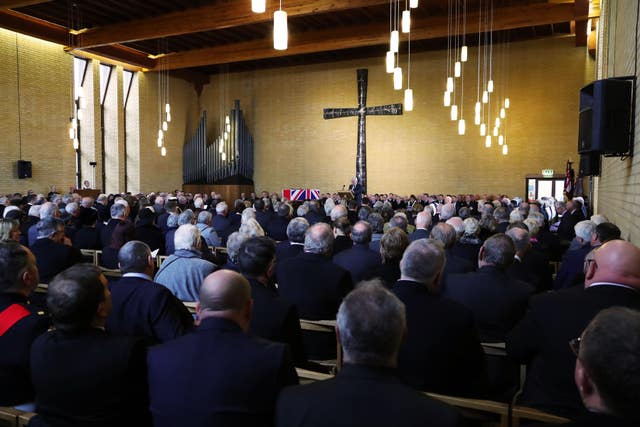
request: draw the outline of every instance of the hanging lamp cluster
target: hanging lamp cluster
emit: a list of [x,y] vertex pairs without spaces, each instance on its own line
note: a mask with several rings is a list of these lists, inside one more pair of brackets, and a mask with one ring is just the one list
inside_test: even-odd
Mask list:
[[[288,46],[288,19],[287,12],[282,9],[282,0],[279,0],[279,9],[273,13],[273,46],[275,50],[287,50]],[[255,13],[264,13],[266,10],[266,0],[251,0],[251,10]]]
[[404,111],[412,111],[414,107],[413,91],[411,87],[411,13],[410,9],[418,7],[418,0],[404,0],[404,10],[400,11],[400,6],[401,0],[390,0],[389,7],[390,21],[389,19],[390,34],[389,51],[387,51],[385,59],[386,72],[393,75],[393,85],[395,90],[402,90],[404,86],[403,75],[403,71],[400,65],[400,56],[399,52],[400,44],[400,34],[407,34],[408,45],[407,64],[407,84],[404,93]]
[[[167,153],[165,141],[165,137],[169,124],[172,120],[171,113],[171,108],[169,98],[169,71],[166,61],[161,63],[165,65],[158,71],[158,118],[159,126],[157,140],[157,146],[160,150],[162,156],[165,157]],[[166,55],[168,51],[168,41],[165,39],[158,41],[158,49],[159,55]]]

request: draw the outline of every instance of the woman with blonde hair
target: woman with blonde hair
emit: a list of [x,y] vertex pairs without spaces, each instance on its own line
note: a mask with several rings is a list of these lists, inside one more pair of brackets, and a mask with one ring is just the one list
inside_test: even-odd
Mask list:
[[0,219],[0,241],[4,241],[13,240],[19,242],[20,240],[20,234],[21,234],[18,220],[12,219]]

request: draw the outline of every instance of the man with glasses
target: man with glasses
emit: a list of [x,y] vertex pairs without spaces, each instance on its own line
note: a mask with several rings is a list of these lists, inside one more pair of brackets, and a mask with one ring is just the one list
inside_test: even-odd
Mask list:
[[570,418],[580,415],[584,410],[572,373],[575,359],[566,343],[580,334],[597,313],[608,307],[619,306],[640,309],[640,249],[628,242],[616,240],[603,244],[593,255],[593,260],[586,262],[585,289],[575,288],[538,295],[531,299],[529,312],[507,337],[506,349],[510,357],[528,366],[527,378],[520,403]]

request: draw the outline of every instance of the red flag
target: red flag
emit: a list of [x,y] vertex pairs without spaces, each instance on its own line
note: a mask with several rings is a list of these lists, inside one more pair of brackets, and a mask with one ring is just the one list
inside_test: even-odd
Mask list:
[[574,186],[574,180],[575,174],[573,168],[571,167],[572,163],[568,160],[566,166],[566,172],[564,186],[564,194],[567,198],[567,200],[571,200],[573,197],[575,187]]

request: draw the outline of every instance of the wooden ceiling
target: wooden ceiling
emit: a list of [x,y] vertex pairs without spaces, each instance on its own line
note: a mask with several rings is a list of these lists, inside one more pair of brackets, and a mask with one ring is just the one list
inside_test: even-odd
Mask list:
[[[251,13],[249,0],[11,0],[0,2],[0,27],[61,44],[75,55],[101,58],[133,69],[186,69],[202,74],[217,73],[221,68],[239,70],[282,65],[332,61],[349,58],[384,54],[389,35],[390,0],[282,0],[282,7],[289,15],[289,48],[285,51],[275,51],[272,45],[272,15],[279,6],[278,0],[267,0],[267,12],[262,14]],[[598,7],[587,0],[492,0],[494,5],[494,30],[509,33],[509,39],[528,38],[575,30],[577,45],[586,45],[586,19],[600,15]],[[419,7],[412,10],[412,51],[445,47],[448,30],[448,0],[419,0]],[[489,0],[466,0],[468,33],[477,32],[478,8]],[[399,0],[403,10],[405,0]]]

